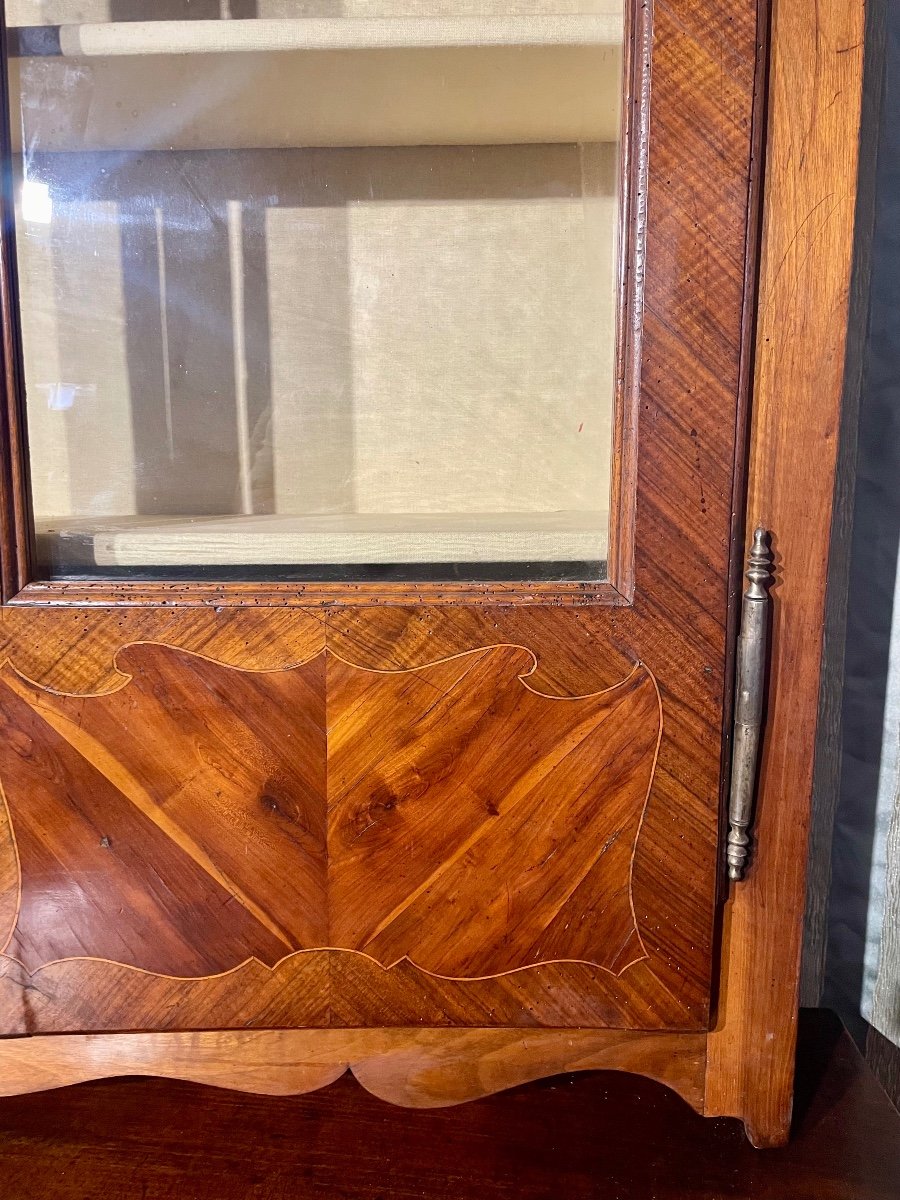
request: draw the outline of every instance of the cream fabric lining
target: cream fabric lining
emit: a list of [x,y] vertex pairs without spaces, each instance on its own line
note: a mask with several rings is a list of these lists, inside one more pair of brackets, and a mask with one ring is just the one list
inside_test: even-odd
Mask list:
[[[409,514],[536,514],[533,539],[520,540],[521,554],[580,559],[571,538],[546,536],[548,513],[590,513],[592,557],[603,540],[610,473],[614,329],[615,146],[529,146],[232,152],[226,157],[195,152],[110,162],[103,155],[49,156],[33,163],[33,180],[49,171],[52,188],[87,197],[57,206],[49,224],[19,219],[20,271],[35,511],[39,519],[118,518],[131,513]],[[490,527],[455,557],[509,557]],[[516,520],[506,544],[511,548],[529,524]],[[240,353],[232,337],[236,320],[242,335]],[[573,528],[568,517],[550,529]]]
[[617,140],[620,106],[621,48],[600,46],[494,47],[300,52],[184,55],[82,59],[45,58],[9,61],[14,149],[37,147],[44,151],[103,150],[113,151],[284,148],[303,146],[485,145]]
[[[592,15],[615,19],[620,30],[624,23],[624,0],[339,0],[255,0],[254,16],[262,20],[326,17],[451,17]],[[12,26],[79,24],[109,22],[144,22],[155,16],[152,5],[146,0],[6,0],[7,23]],[[165,0],[158,10],[161,14],[156,23],[213,16],[228,19],[245,15],[247,7],[238,0],[208,0],[198,6],[197,0]]]

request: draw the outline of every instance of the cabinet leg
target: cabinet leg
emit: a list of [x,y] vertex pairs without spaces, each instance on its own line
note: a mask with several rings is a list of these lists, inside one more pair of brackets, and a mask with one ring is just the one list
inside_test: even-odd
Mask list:
[[747,1137],[753,1147],[760,1150],[780,1148],[788,1143],[790,1135],[790,1116],[785,1120],[773,1120],[767,1115],[766,1119],[760,1120],[756,1114],[749,1116],[745,1116],[743,1120],[744,1129]]

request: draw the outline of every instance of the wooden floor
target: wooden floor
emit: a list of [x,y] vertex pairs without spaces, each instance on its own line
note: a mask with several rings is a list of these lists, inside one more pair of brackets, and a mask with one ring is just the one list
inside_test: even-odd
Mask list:
[[562,1077],[454,1109],[418,1113],[394,1109],[369,1096],[349,1077],[314,1095],[284,1100],[238,1095],[193,1085],[134,1079],[100,1083],[0,1102],[0,1196],[5,1200],[288,1200],[327,1197],[331,1200],[551,1200],[723,1200],[727,1198],[813,1200],[897,1200],[900,1195],[900,1120],[848,1037],[827,1013],[804,1013],[795,1137],[787,1150],[761,1152],[750,1149],[736,1121],[705,1121],[660,1085],[611,1072]]

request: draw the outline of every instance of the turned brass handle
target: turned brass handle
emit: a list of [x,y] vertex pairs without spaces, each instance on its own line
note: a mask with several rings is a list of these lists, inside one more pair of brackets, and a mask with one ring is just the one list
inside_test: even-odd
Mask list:
[[749,582],[742,601],[741,626],[738,642],[729,819],[726,854],[730,879],[736,881],[742,878],[748,857],[751,840],[750,836],[761,732],[768,634],[769,587],[773,579],[772,570],[773,559],[768,531],[757,527],[753,538],[746,575]]

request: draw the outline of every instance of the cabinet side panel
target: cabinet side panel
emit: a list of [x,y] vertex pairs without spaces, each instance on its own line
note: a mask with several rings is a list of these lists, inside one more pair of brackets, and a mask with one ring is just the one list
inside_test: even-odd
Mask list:
[[767,172],[747,524],[772,530],[777,572],[767,722],[757,800],[755,853],[745,881],[736,886],[726,908],[718,1021],[710,1038],[707,1112],[743,1117],[756,1144],[776,1144],[786,1138],[790,1120],[800,946],[835,459],[842,391],[855,198],[865,9],[861,0],[824,0],[813,6],[802,0],[777,0],[773,13]]

